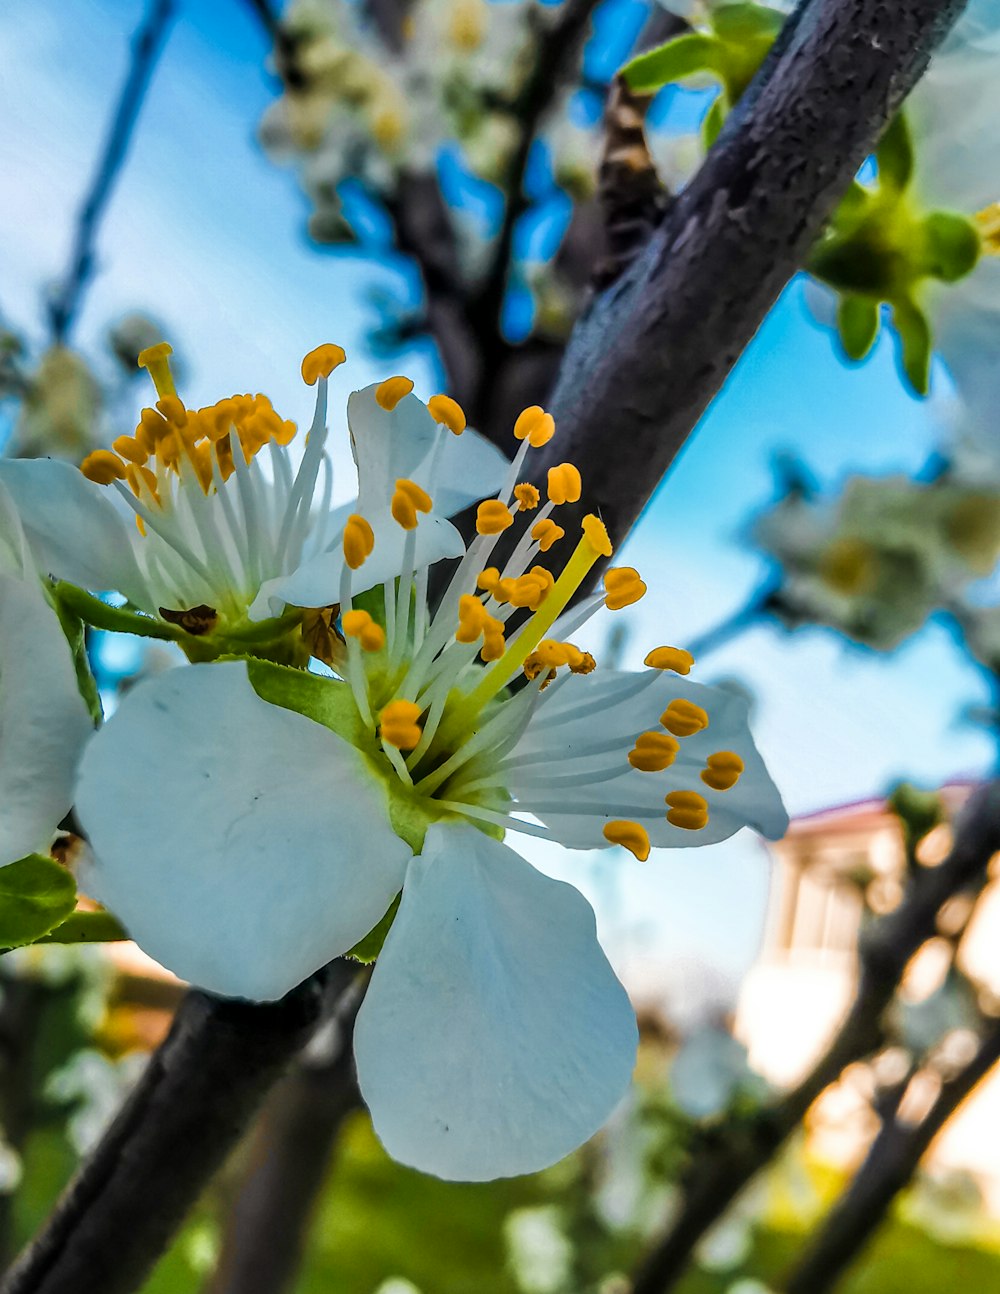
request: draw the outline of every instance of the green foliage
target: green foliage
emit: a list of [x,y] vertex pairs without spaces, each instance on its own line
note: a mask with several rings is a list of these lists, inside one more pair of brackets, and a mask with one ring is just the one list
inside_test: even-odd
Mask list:
[[98,629],[164,640],[176,641],[183,636],[183,630],[151,616],[125,607],[113,607],[102,600],[66,581],[59,581],[53,585],[53,597],[61,615],[67,612],[84,623]]
[[118,941],[128,939],[128,935],[118,920],[111,913],[104,911],[75,911],[37,942],[46,943],[74,944]]
[[912,858],[919,842],[935,827],[946,819],[945,809],[938,791],[925,791],[907,782],[900,782],[892,790],[887,799],[888,807],[899,819],[903,832],[908,857]]
[[70,872],[51,858],[33,854],[0,868],[0,948],[8,949],[32,943],[55,928],[74,910],[76,903],[76,885]]

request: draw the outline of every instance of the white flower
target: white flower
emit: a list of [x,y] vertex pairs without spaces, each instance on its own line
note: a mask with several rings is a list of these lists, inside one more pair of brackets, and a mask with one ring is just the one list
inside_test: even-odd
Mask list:
[[[638,600],[646,587],[631,567],[607,571],[604,592],[565,609],[597,561],[612,551],[602,524],[592,516],[556,581],[535,559],[565,537],[556,509],[581,497],[580,473],[568,462],[549,471],[547,502],[520,478],[527,454],[554,434],[552,418],[535,406],[514,427],[523,444],[497,496],[479,504],[476,534],[433,615],[427,607],[427,556],[419,532],[431,521],[439,479],[431,472],[427,492],[397,472],[407,447],[383,419],[355,428],[359,464],[380,461],[392,500],[365,492],[343,531],[334,679],[258,660],[193,665],[146,682],[129,693],[84,759],[76,804],[96,855],[89,884],[146,950],[184,977],[216,993],[273,999],[366,936],[402,893],[356,1026],[359,1082],[384,1145],[397,1159],[444,1177],[470,1180],[535,1171],[568,1153],[600,1127],[628,1085],[637,1038],[632,1010],[596,939],[593,912],[575,889],[539,874],[499,839],[509,829],[585,849],[621,844],[643,859],[652,847],[718,841],[746,825],[780,836],[788,819],[749,734],[744,700],[670,675],[690,670],[691,656],[675,648],[656,648],[642,674],[593,673],[594,659],[565,640],[600,606],[618,609]],[[369,569],[382,547],[399,560],[375,588]],[[499,542],[527,514],[504,561],[489,565]],[[291,580],[329,577],[306,567]]]
[[76,767],[82,746],[94,729],[79,691],[71,651],[56,616],[46,600],[31,561],[12,500],[0,484],[0,867],[35,852],[47,852],[60,822],[70,808]]
[[[231,635],[255,635],[253,623],[284,612],[285,606],[322,607],[337,602],[343,559],[341,536],[347,519],[355,509],[366,509],[373,522],[389,515],[392,486],[387,471],[421,484],[433,474],[438,485],[437,508],[420,527],[416,559],[427,563],[462,552],[460,535],[444,518],[498,485],[507,467],[502,454],[474,432],[456,435],[412,394],[410,380],[395,377],[351,395],[347,418],[359,476],[359,501],[339,509],[330,508],[334,472],[326,448],[327,378],[344,356],[339,346],[321,346],[303,360],[303,376],[318,387],[314,417],[297,470],[289,453],[297,428],[277,415],[266,396],[235,396],[204,409],[187,410],[175,394],[168,364],[169,346],[162,344],[142,353],[161,397],[155,409],[145,409],[135,435],[118,437],[114,449],[91,453],[81,471],[55,461],[0,461],[0,479],[16,501],[37,567],[87,590],[116,590],[142,611],[180,626],[206,656],[232,649]],[[375,584],[400,570],[404,537],[398,528],[385,526],[382,544],[366,571]],[[453,403],[440,396],[429,406],[462,430],[449,411]]]

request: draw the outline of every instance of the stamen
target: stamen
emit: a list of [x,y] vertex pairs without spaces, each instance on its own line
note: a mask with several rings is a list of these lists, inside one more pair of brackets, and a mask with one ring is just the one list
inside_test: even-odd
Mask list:
[[417,513],[429,513],[433,507],[431,497],[418,484],[406,479],[398,479],[391,503],[392,516],[404,530],[412,530],[416,528],[418,520]]
[[673,825],[686,830],[699,830],[705,827],[709,819],[708,806],[704,797],[694,791],[674,791],[665,796],[665,802],[668,806],[667,821]]
[[538,448],[548,443],[556,431],[553,416],[537,405],[524,409],[515,422],[513,433],[516,439],[520,441],[527,439],[532,448]]
[[548,496],[550,501],[557,505],[579,502],[582,491],[582,480],[578,470],[572,463],[564,463],[548,469],[547,480]]
[[647,591],[647,587],[634,568],[623,567],[606,570],[603,581],[606,592],[605,604],[609,610],[616,611],[633,604],[642,598]]
[[701,780],[712,789],[721,792],[732,788],[737,782],[744,769],[744,763],[739,755],[731,751],[720,751],[707,756],[706,767],[700,774]]
[[627,849],[640,861],[647,861],[650,851],[650,843],[647,831],[637,822],[626,820],[615,820],[606,824],[603,829],[603,835],[612,845],[620,845]]
[[177,395],[169,363],[169,357],[172,353],[172,348],[167,342],[161,342],[139,352],[136,365],[147,370],[160,397]]
[[435,421],[446,426],[456,436],[462,434],[467,425],[466,415],[458,403],[446,395],[440,394],[431,397],[427,403],[428,410]]
[[703,708],[683,698],[676,698],[670,702],[667,708],[660,717],[661,724],[677,737],[686,737],[691,736],[709,727],[709,716]]
[[419,744],[422,735],[418,720],[422,711],[420,706],[411,701],[397,699],[387,704],[382,710],[380,716],[381,738],[386,742],[400,750],[411,750]]
[[307,385],[312,386],[321,378],[328,378],[338,366],[346,361],[346,354],[342,347],[327,342],[315,348],[305,355],[301,365],[301,373],[303,380]]
[[480,502],[477,512],[476,528],[479,535],[497,535],[508,529],[513,523],[513,515],[508,507],[497,498]]
[[628,760],[632,767],[643,772],[661,772],[672,765],[679,750],[679,742],[672,736],[665,733],[650,731],[639,735],[636,739],[634,748],[629,752]]
[[687,650],[667,646],[663,646],[654,649],[647,654],[644,663],[647,667],[658,670],[669,670],[684,675],[689,673],[694,663],[694,657]]
[[519,511],[526,511],[533,510],[538,507],[540,500],[540,492],[533,484],[525,482],[515,486],[513,494],[519,505]]
[[80,470],[86,478],[100,485],[108,485],[117,480],[123,481],[127,479],[126,464],[114,453],[105,449],[97,449],[86,456],[81,465]]
[[344,613],[341,621],[344,634],[349,638],[356,638],[365,652],[376,652],[381,650],[385,645],[385,633],[381,626],[375,622],[367,611],[353,609]]
[[537,522],[532,528],[530,533],[533,540],[538,543],[541,552],[547,552],[556,542],[564,537],[566,531],[551,519],[545,519]]
[[343,535],[343,548],[346,562],[352,571],[359,569],[371,554],[374,548],[375,540],[373,529],[368,521],[358,514],[351,514],[346,522]]
[[376,389],[376,402],[386,411],[392,412],[405,396],[412,392],[414,384],[410,379],[404,376],[394,376],[383,381]]

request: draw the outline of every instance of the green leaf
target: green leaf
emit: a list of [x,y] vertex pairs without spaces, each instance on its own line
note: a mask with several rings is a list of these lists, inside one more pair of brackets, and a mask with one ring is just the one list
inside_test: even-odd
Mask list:
[[103,911],[77,911],[71,913],[65,920],[36,942],[60,944],[108,942],[126,940],[129,936],[117,919],[110,913]]
[[893,118],[882,137],[875,154],[880,186],[898,191],[904,190],[911,180],[914,166],[914,155],[910,133],[904,114],[900,112]]
[[298,668],[252,658],[246,660],[249,681],[259,696],[270,703],[299,713],[329,728],[358,749],[368,751],[375,748],[370,735],[362,724],[350,686],[344,682]]
[[727,114],[725,92],[720,92],[709,107],[701,127],[703,140],[706,150],[711,148],[720,133]]
[[65,608],[85,623],[102,630],[125,633],[158,639],[177,641],[185,635],[183,630],[151,616],[121,607],[112,607],[100,599],[65,581],[60,581],[53,586],[53,594],[59,607]]
[[902,366],[907,380],[914,391],[921,396],[928,395],[932,339],[932,335],[928,319],[919,306],[912,300],[899,299],[892,303],[894,325],[900,340]]
[[717,35],[727,43],[741,45],[755,41],[766,40],[771,43],[782,28],[786,15],[780,10],[750,2],[738,2],[719,6],[713,9],[711,15],[711,24]]
[[948,283],[956,282],[968,275],[975,267],[979,259],[982,244],[979,232],[971,220],[956,212],[934,211],[924,219],[922,227],[924,246],[921,257],[921,267],[926,274]]
[[53,606],[71,652],[78,690],[87,707],[89,713],[95,724],[99,724],[103,718],[103,711],[98,688],[91,669],[87,648],[85,628],[83,622],[61,601],[53,595]]
[[697,73],[708,72],[721,77],[725,71],[725,59],[723,47],[715,37],[705,34],[692,32],[680,36],[634,58],[622,68],[622,73],[630,89],[638,93],[654,93],[665,85]]
[[401,895],[397,895],[387,911],[377,925],[352,948],[348,951],[347,956],[365,964],[369,964],[375,961],[381,951],[399,907]]
[[76,906],[76,886],[71,873],[48,856],[33,854],[0,868],[0,948],[6,949],[32,943],[64,921]]
[[875,341],[879,330],[879,306],[873,298],[849,294],[842,297],[838,306],[837,322],[840,335],[846,353],[852,360],[860,361],[867,355]]

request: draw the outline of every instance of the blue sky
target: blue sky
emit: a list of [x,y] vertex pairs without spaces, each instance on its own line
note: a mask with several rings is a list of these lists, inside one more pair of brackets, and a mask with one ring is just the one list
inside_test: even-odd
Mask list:
[[[423,345],[388,365],[365,355],[364,335],[374,319],[369,293],[398,286],[401,263],[311,249],[303,234],[307,207],[290,172],[273,167],[254,143],[255,124],[275,93],[264,67],[265,44],[245,5],[233,0],[201,5],[188,2],[173,30],[142,117],[131,157],[101,233],[99,274],[88,296],[74,341],[91,349],[114,318],[138,306],[157,316],[188,362],[187,398],[202,404],[232,390],[263,389],[292,418],[307,416],[309,402],[297,377],[300,356],[319,341],[337,340],[351,355],[333,400],[391,370],[410,372],[424,397],[439,388],[432,353]],[[800,285],[790,286],[645,513],[622,558],[638,567],[652,590],[633,618],[632,659],[657,642],[685,643],[727,616],[750,594],[763,574],[763,563],[741,537],[749,512],[771,495],[770,459],[777,450],[795,449],[830,483],[849,470],[892,471],[917,469],[935,442],[940,412],[907,396],[896,378],[890,344],[883,340],[867,365],[851,370],[840,362],[828,337],[811,322]],[[861,652],[819,629],[786,635],[762,627],[703,661],[701,678],[737,677],[758,695],[756,734],[793,813],[878,793],[899,775],[930,783],[985,769],[991,752],[985,736],[957,719],[962,708],[986,698],[980,679],[956,654],[944,629],[933,625],[890,658]],[[73,219],[127,63],[128,41],[144,10],[135,0],[8,0],[0,13],[0,312],[37,340],[45,336],[41,292],[66,264]],[[756,840],[745,836],[720,846],[664,853],[643,867],[616,855],[558,860],[543,849],[543,865],[586,884],[612,945],[648,947],[674,962],[707,960],[728,974],[744,968],[754,955],[766,898],[767,862]]]

